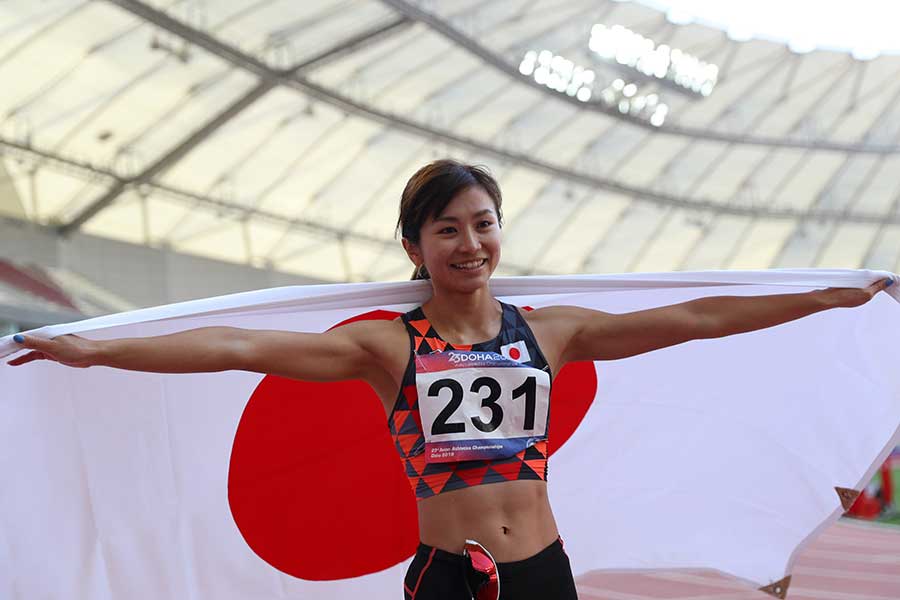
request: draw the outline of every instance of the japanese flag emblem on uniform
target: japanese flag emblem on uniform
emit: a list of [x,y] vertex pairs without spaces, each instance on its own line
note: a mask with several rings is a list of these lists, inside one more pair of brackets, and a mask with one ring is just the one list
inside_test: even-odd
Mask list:
[[523,363],[531,361],[531,357],[526,346],[524,341],[519,341],[514,343],[501,346],[500,351],[503,356],[512,360]]

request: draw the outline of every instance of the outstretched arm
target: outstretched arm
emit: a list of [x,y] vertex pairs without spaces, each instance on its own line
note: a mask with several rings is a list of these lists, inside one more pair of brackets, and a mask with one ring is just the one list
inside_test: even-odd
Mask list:
[[887,278],[864,288],[832,288],[802,293],[741,297],[728,296],[703,298],[678,304],[624,314],[614,314],[572,307],[552,307],[565,313],[560,315],[559,323],[564,323],[561,364],[572,361],[620,359],[696,339],[715,338],[767,328],[832,308],[859,306],[867,302],[877,293],[894,283]]
[[96,341],[73,335],[67,335],[48,340],[30,336],[17,336],[23,347],[32,351],[10,361],[10,365],[16,366],[40,359],[52,360],[72,367],[106,366],[129,370],[170,373],[207,372],[230,370],[243,370],[275,374],[300,379],[323,381],[364,378],[368,380],[374,370],[385,368],[384,344],[379,342],[390,322],[360,322],[347,325],[322,334],[216,327],[200,328],[163,336]]

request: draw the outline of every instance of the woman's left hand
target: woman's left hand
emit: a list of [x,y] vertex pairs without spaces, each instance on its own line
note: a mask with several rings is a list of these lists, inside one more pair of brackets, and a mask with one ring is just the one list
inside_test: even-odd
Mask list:
[[873,298],[877,293],[885,289],[894,283],[893,278],[887,278],[876,282],[865,288],[829,288],[824,292],[829,295],[829,299],[835,307],[855,307],[863,305]]

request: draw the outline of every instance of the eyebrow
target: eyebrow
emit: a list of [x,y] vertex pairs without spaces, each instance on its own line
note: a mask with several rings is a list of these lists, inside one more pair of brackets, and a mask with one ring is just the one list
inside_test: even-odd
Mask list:
[[[460,220],[458,218],[451,216],[438,216],[433,219],[436,222],[442,221],[453,222],[457,222]],[[479,211],[473,215],[473,218],[477,218],[483,216],[487,214],[492,214],[495,212],[491,209],[484,209]]]

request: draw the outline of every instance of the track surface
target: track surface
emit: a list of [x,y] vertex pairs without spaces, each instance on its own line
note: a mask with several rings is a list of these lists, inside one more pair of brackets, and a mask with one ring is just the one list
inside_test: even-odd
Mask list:
[[[793,570],[793,577],[787,596],[787,600],[900,600],[900,527],[878,526],[842,518],[800,553]],[[577,578],[579,597],[586,600],[773,600],[770,595],[748,588],[745,584],[715,572],[691,571],[640,573],[613,573],[594,571]]]

